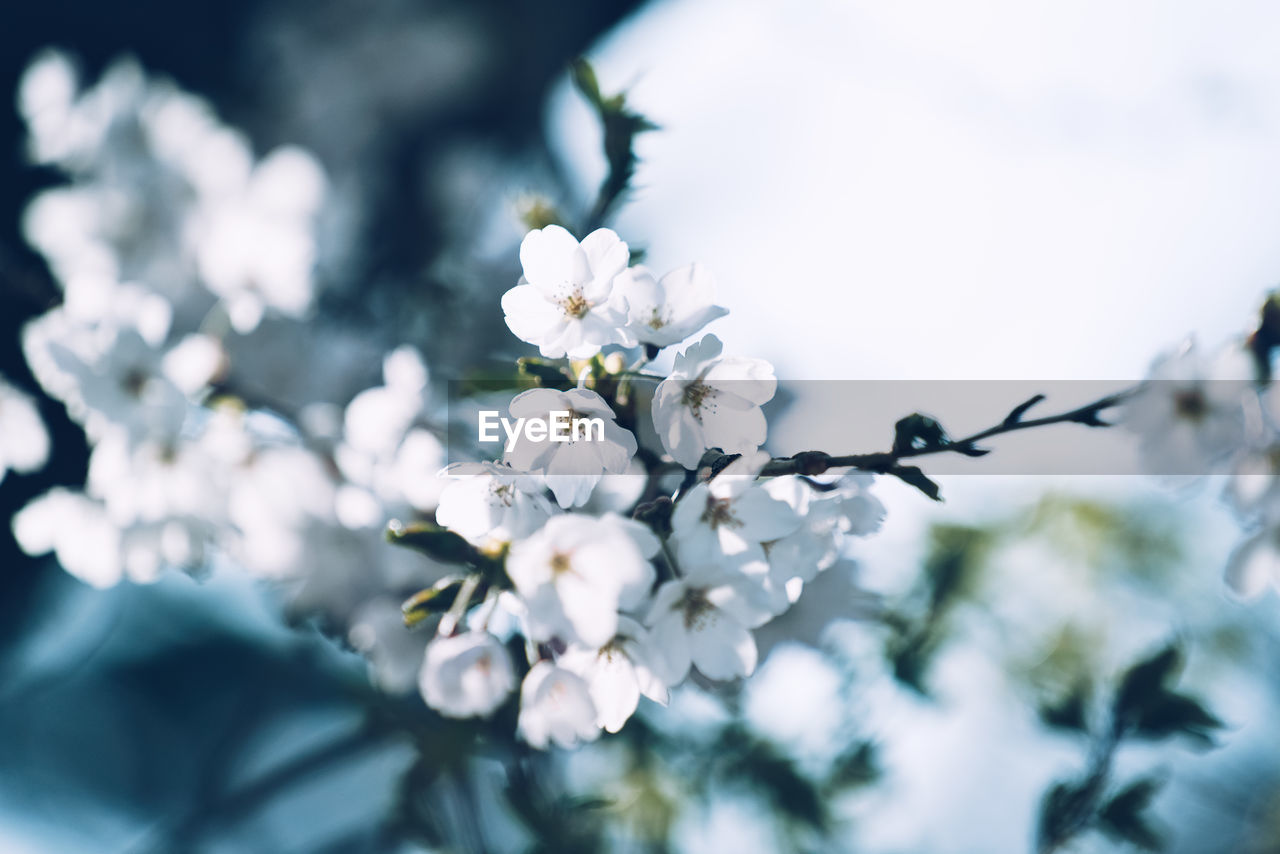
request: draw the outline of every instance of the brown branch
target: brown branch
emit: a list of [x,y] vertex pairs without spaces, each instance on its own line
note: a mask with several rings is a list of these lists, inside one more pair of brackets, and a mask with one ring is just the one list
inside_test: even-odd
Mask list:
[[[1111,426],[1111,422],[1102,420],[1100,413],[1116,406],[1135,393],[1137,386],[1104,397],[1096,401],[1060,414],[1027,420],[1022,419],[1026,411],[1043,400],[1044,395],[1037,395],[1016,407],[998,424],[966,437],[932,444],[912,445],[888,451],[861,454],[833,455],[820,451],[805,451],[789,457],[772,459],[761,471],[761,476],[799,475],[814,476],[836,468],[849,468],[878,473],[891,473],[905,459],[950,452],[976,457],[988,451],[978,447],[978,443],[993,437],[1018,431],[1057,424],[1072,423],[1094,427]],[[723,455],[710,463],[710,476],[717,474],[739,455]]]

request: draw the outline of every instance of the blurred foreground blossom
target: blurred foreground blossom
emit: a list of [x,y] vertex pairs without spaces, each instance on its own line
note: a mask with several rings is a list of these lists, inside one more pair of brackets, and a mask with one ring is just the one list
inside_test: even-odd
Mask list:
[[533,665],[524,679],[521,691],[518,732],[533,747],[544,748],[553,745],[568,749],[597,738],[600,731],[596,724],[597,714],[586,682],[579,676],[546,660]]
[[13,471],[22,474],[29,473],[43,466],[49,455],[50,443],[49,436],[33,400],[0,378],[0,480],[4,479],[6,472]]
[[1158,474],[1203,474],[1220,467],[1243,447],[1246,439],[1246,395],[1250,394],[1253,381],[1252,365],[1242,347],[1225,347],[1215,358],[1206,359],[1190,341],[1174,353],[1163,355],[1153,363],[1144,386],[1126,403],[1123,414],[1124,424],[1141,436],[1144,461],[1149,470]]
[[470,632],[450,637],[439,637],[428,645],[420,677],[420,690],[426,703],[449,717],[485,716],[493,712],[506,698],[515,687],[515,678],[509,656],[500,642],[487,632]]

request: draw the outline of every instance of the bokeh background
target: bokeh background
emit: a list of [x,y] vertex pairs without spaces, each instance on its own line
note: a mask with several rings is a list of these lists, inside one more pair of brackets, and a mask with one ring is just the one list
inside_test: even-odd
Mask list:
[[[325,390],[339,405],[376,380],[383,351],[412,340],[440,377],[522,352],[504,327],[496,299],[514,280],[521,200],[540,192],[570,210],[586,207],[605,171],[598,126],[566,73],[574,57],[590,56],[603,84],[662,127],[640,138],[641,169],[615,227],[662,270],[696,259],[716,271],[730,316],[712,327],[732,351],[768,358],[789,379],[1137,380],[1152,357],[1190,335],[1213,344],[1246,328],[1262,294],[1280,278],[1280,10],[1268,4],[771,3],[755,0],[500,2],[48,2],[0,10],[0,91],[13,94],[23,67],[45,46],[68,49],[90,82],[121,54],[211,100],[223,120],[246,131],[259,153],[286,142],[314,151],[333,182],[323,224],[321,315],[346,357]],[[899,484],[879,486],[890,515],[883,532],[859,545],[857,584],[829,590],[760,640],[773,653],[750,683],[719,706],[688,692],[636,733],[685,732],[689,756],[739,749],[723,735],[726,719],[789,761],[738,770],[761,785],[735,788],[732,772],[664,801],[664,846],[699,851],[1019,852],[1031,849],[1044,791],[1085,766],[1087,744],[1044,727],[1036,707],[1083,675],[1105,688],[1123,667],[1174,637],[1189,651],[1185,681],[1227,725],[1208,752],[1165,740],[1123,752],[1122,775],[1154,772],[1166,782],[1152,810],[1171,851],[1280,852],[1278,597],[1245,606],[1222,593],[1221,568],[1240,533],[1209,483],[1179,492],[1138,478],[945,477],[946,505],[935,507]],[[230,572],[97,591],[18,551],[4,525],[0,554],[0,851],[417,851],[386,830],[412,746],[348,739],[369,693],[363,662],[309,625],[285,626],[272,591]],[[19,328],[60,298],[48,272],[20,236],[24,203],[58,177],[25,164],[23,127],[8,95],[0,133],[0,373],[38,396],[19,352]],[[559,785],[582,799],[624,789],[689,770],[638,733],[556,761]],[[951,579],[915,683],[866,617],[868,599],[882,597],[905,614],[937,587],[942,565]],[[40,399],[55,451],[46,470],[0,484],[0,519],[52,485],[84,481],[85,439],[53,400]],[[849,786],[823,791],[819,822],[785,774],[825,766],[848,757]],[[624,850],[662,850],[623,807],[592,818]],[[771,426],[778,445],[804,446],[805,418],[781,412]],[[486,850],[446,802],[456,850]],[[1126,843],[1093,834],[1072,850],[1122,850]],[[439,797],[485,800],[487,789],[461,783]],[[1070,443],[1067,426],[1037,438]]]

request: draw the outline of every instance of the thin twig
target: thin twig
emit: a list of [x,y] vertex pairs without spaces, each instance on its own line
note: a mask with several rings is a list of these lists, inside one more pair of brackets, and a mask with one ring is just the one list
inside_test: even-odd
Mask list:
[[[1119,404],[1136,392],[1135,386],[1066,412],[1036,419],[1023,420],[1022,415],[1033,405],[1044,398],[1039,395],[1018,406],[1000,423],[966,437],[929,445],[910,446],[889,451],[862,454],[834,455],[819,451],[802,452],[790,457],[773,459],[764,466],[760,476],[776,476],[794,474],[814,476],[835,468],[848,468],[883,473],[892,470],[903,459],[950,452],[972,455],[978,443],[993,437],[1022,430],[1066,423],[1075,423],[1090,426],[1111,426],[1100,417],[1100,413]],[[724,455],[711,463],[711,475],[717,474],[739,455]]]

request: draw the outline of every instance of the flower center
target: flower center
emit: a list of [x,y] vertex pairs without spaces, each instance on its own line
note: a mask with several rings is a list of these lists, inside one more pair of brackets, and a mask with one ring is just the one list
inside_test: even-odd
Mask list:
[[146,372],[138,368],[134,368],[127,372],[121,379],[121,386],[130,397],[140,398],[148,380]]
[[601,647],[598,653],[598,659],[610,664],[619,656],[624,654],[621,646],[620,639],[616,637]]
[[736,528],[742,526],[742,521],[732,514],[732,504],[730,499],[725,498],[719,499],[709,497],[701,520],[713,528],[723,526]]
[[556,552],[551,557],[549,564],[553,575],[559,576],[573,571],[570,553],[560,552]]
[[699,380],[688,384],[684,388],[682,396],[682,404],[689,409],[696,419],[701,419],[701,410],[704,402],[713,390]]
[[559,300],[559,304],[567,317],[580,319],[588,313],[591,307],[590,302],[584,297],[580,291],[575,289],[568,295]]
[[1176,392],[1173,397],[1174,409],[1176,415],[1180,418],[1194,422],[1200,421],[1209,413],[1209,404],[1202,390],[1198,388],[1188,388]]
[[497,498],[504,506],[508,507],[512,506],[514,498],[514,484],[505,484],[495,480],[491,484],[490,488],[491,494]]
[[647,323],[650,328],[657,331],[667,325],[667,321],[661,314],[659,308],[655,307],[652,311],[651,316]]
[[688,589],[678,605],[683,614],[685,627],[689,630],[701,629],[705,626],[715,610],[715,606],[708,600],[703,589]]

